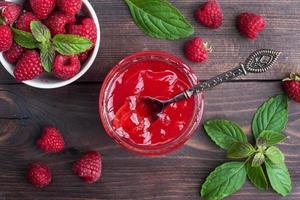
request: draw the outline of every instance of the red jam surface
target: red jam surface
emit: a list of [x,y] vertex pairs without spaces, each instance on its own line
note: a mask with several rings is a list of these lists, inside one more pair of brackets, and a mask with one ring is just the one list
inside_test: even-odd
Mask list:
[[153,146],[166,143],[178,138],[191,122],[194,109],[195,103],[193,98],[180,102],[171,104],[155,117],[151,113],[149,106],[145,104],[142,97],[148,96],[160,99],[167,99],[175,95],[191,86],[190,82],[184,73],[173,66],[161,61],[155,60],[145,60],[131,64],[130,67],[117,77],[108,94],[109,99],[107,104],[108,116],[117,134],[122,137],[137,145],[142,145]]

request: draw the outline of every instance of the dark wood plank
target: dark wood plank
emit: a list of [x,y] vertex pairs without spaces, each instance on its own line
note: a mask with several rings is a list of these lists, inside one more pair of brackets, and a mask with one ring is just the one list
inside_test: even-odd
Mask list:
[[[101,81],[107,73],[111,67],[128,54],[143,50],[161,50],[171,52],[177,55],[193,67],[199,78],[203,80],[230,69],[246,58],[251,51],[260,48],[273,48],[283,51],[283,54],[279,60],[279,62],[269,73],[240,78],[249,80],[258,79],[279,80],[286,76],[290,71],[299,70],[300,56],[300,23],[298,11],[300,10],[300,4],[298,0],[278,1],[280,0],[247,0],[243,1],[237,0],[220,0],[223,8],[225,17],[224,24],[220,29],[213,31],[206,28],[198,24],[193,17],[194,10],[202,1],[192,0],[181,1],[177,0],[172,0],[172,3],[179,8],[194,26],[196,31],[195,36],[200,36],[211,42],[214,47],[214,51],[207,62],[203,64],[192,64],[185,59],[182,53],[183,46],[186,40],[172,41],[167,41],[155,39],[145,36],[132,21],[128,9],[123,1],[109,0],[91,0],[99,18],[101,26],[101,45],[100,52],[93,66],[85,76],[79,81]],[[256,41],[250,41],[240,36],[235,27],[235,17],[242,11],[251,11],[263,14],[268,24],[267,28]],[[14,82],[10,75],[2,70],[0,72],[0,83]]]
[[[25,200],[36,199],[82,200],[87,199],[140,199],[179,200],[200,199],[198,193],[200,185],[211,170],[222,162],[226,161],[224,152],[211,142],[201,128],[195,134],[186,144],[183,148],[166,156],[154,157],[143,157],[128,152],[117,145],[105,134],[100,122],[97,109],[99,84],[85,84],[68,86],[62,89],[47,91],[39,90],[20,85],[0,85],[0,128],[0,200],[15,199],[21,199]],[[240,124],[246,132],[250,133],[250,122],[257,107],[270,96],[281,93],[280,82],[240,82],[228,83],[206,93],[206,104],[204,120],[215,118],[224,118],[233,120]],[[41,127],[46,124],[56,124],[63,133],[69,147],[74,147],[84,150],[95,149],[103,153],[103,176],[100,182],[92,185],[85,184],[72,174],[70,167],[76,156],[64,155],[45,155],[35,147],[34,140],[40,135]],[[284,199],[291,200],[299,199],[300,193],[300,158],[298,153],[300,149],[300,106],[290,101],[289,122],[285,133],[291,138],[279,146],[286,155],[287,162],[293,181],[293,192]],[[49,164],[53,172],[53,183],[47,188],[39,190],[26,183],[24,179],[24,172],[28,164],[33,161],[42,161]],[[283,199],[271,191],[261,192],[254,188],[247,182],[242,190],[229,198],[235,200],[245,199],[249,200],[264,199]]]

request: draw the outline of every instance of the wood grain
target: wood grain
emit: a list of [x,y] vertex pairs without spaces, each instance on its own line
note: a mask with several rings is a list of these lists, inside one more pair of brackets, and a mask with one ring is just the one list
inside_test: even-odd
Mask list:
[[[126,55],[143,50],[159,50],[171,52],[180,57],[193,68],[200,80],[204,80],[230,69],[248,56],[251,51],[260,48],[273,48],[284,52],[274,68],[268,73],[248,76],[222,85],[206,93],[206,103],[203,121],[214,118],[225,118],[239,123],[252,141],[250,123],[257,106],[273,95],[282,93],[280,80],[291,71],[300,70],[300,22],[299,18],[300,0],[219,0],[222,5],[225,17],[223,26],[219,29],[212,31],[199,25],[193,18],[193,11],[203,1],[191,0],[171,0],[184,14],[194,26],[196,31],[195,36],[201,36],[213,44],[215,50],[205,64],[192,64],[184,58],[182,51],[186,39],[175,41],[167,41],[150,38],[144,35],[133,22],[124,1],[110,0],[91,0],[99,18],[101,26],[101,49],[93,66],[76,84],[53,90],[38,90],[16,82],[4,69],[0,68],[0,200],[94,200],[99,199],[134,200],[194,200],[199,199],[199,189],[209,172],[226,160],[224,152],[211,142],[201,127],[185,145],[175,152],[165,156],[155,157],[143,157],[128,152],[117,145],[104,131],[98,115],[98,94],[102,81],[109,70]],[[62,131],[68,147],[75,147],[83,151],[94,149],[100,151],[103,156],[103,176],[97,184],[89,185],[84,183],[71,172],[71,164],[78,157],[66,154],[58,155],[45,155],[35,147],[35,140],[40,135],[42,127],[48,124],[54,124]],[[279,146],[286,155],[286,159],[293,181],[293,190],[289,196],[284,198],[270,190],[261,193],[248,182],[239,192],[228,198],[234,200],[257,200],[262,199],[273,200],[282,199],[293,200],[300,199],[300,108],[298,103],[290,102],[289,122],[285,133],[291,138]],[[235,27],[235,17],[242,11],[251,11],[263,14],[268,24],[266,29],[256,41],[250,41],[240,36]],[[49,187],[39,190],[26,183],[24,176],[28,164],[34,161],[43,161],[49,165],[53,173],[53,182]]]
[[[29,88],[23,85],[1,85],[0,90],[0,108],[6,110],[0,116],[1,127],[7,127],[0,133],[0,200],[13,199],[61,199],[65,200],[104,199],[158,199],[162,200],[177,199],[199,199],[198,193],[200,185],[211,170],[222,162],[226,161],[224,152],[211,142],[201,128],[193,136],[184,147],[175,152],[165,156],[155,157],[143,157],[128,152],[117,145],[106,135],[100,123],[97,108],[99,84],[81,84],[70,86],[57,90],[46,91]],[[205,115],[203,121],[213,118],[224,118],[238,122],[251,140],[250,129],[250,122],[257,107],[269,97],[281,93],[280,82],[248,82],[228,83],[206,93]],[[69,147],[75,147],[83,151],[93,149],[100,151],[103,156],[104,167],[101,181],[93,185],[87,185],[74,176],[71,170],[71,162],[78,157],[69,155],[46,155],[35,148],[34,141],[40,134],[41,127],[46,124],[55,124],[63,133]],[[289,122],[285,133],[291,138],[279,146],[287,156],[286,160],[293,180],[293,191],[286,199],[290,200],[300,198],[300,157],[298,153],[300,149],[299,125],[300,121],[300,106],[290,101]],[[42,161],[49,164],[53,172],[53,183],[48,187],[42,190],[37,190],[24,181],[24,172],[28,164],[33,161]],[[271,191],[261,192],[254,188],[247,182],[241,191],[240,191],[228,199],[283,199]]]

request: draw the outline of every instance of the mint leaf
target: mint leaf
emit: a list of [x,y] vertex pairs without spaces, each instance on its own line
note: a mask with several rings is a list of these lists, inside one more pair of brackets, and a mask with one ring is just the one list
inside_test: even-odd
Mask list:
[[230,121],[224,120],[210,120],[204,123],[204,128],[207,133],[210,137],[217,145],[226,150],[230,148],[234,143],[241,142],[247,142],[247,138],[245,134],[239,126],[235,123]]
[[51,72],[53,63],[56,55],[55,50],[51,43],[50,42],[48,43],[42,43],[40,46],[41,51],[40,55],[42,64],[45,71],[50,72]]
[[277,132],[282,132],[286,125],[288,117],[288,99],[286,95],[279,95],[271,98],[262,105],[257,111],[253,119],[252,126],[252,130],[255,137],[256,138],[258,138],[261,133],[265,130],[271,130]]
[[265,140],[267,144],[267,146],[272,146],[277,144],[285,140],[286,138],[287,140],[287,137],[281,133],[279,133],[274,131],[266,130],[268,131],[264,131],[260,134],[259,138],[261,138]]
[[266,151],[265,154],[269,159],[272,163],[276,164],[280,164],[284,163],[285,157],[284,159],[284,154],[282,153],[280,149],[274,146],[271,146],[273,147],[269,147]]
[[194,33],[194,30],[192,26],[179,11],[166,0],[153,0],[149,1],[133,0],[125,0],[131,12],[131,14],[135,22],[139,27],[142,30],[149,36],[157,38],[173,40],[188,37]]
[[64,55],[73,55],[81,53],[86,51],[92,47],[93,45],[93,43],[88,39],[84,37],[81,37],[77,35],[65,34],[57,34],[53,39],[53,43],[56,50],[57,51],[61,54]]
[[288,170],[285,164],[286,163],[279,164],[275,164],[270,161],[271,160],[266,160],[265,165],[266,165],[266,169],[270,183],[272,187],[275,191],[283,196],[287,196],[291,190],[292,189],[291,180]]
[[42,43],[47,42],[51,39],[51,34],[48,28],[40,22],[38,21],[31,21],[30,26],[32,34],[36,40]]
[[19,45],[25,48],[29,49],[33,49],[38,48],[38,43],[35,39],[31,33],[27,32],[11,27],[11,28],[13,32],[14,41]]
[[263,152],[258,152],[258,154],[257,152],[253,158],[251,167],[252,166],[253,167],[257,167],[261,166],[264,162],[265,161],[265,157]]
[[245,163],[239,162],[229,162],[224,164],[223,164],[218,167],[212,172],[211,172],[202,186],[201,191],[201,196],[206,199],[222,199],[228,196],[237,191],[242,187],[246,180],[247,175],[247,171],[245,165]]
[[235,159],[246,158],[255,153],[255,149],[254,148],[250,143],[246,142],[237,142],[239,143],[234,143],[228,151],[227,153],[227,157],[230,158]]
[[251,164],[247,164],[247,174],[249,179],[254,186],[261,190],[267,190],[268,188],[268,182],[265,174],[263,170],[262,166],[254,167],[251,166]]

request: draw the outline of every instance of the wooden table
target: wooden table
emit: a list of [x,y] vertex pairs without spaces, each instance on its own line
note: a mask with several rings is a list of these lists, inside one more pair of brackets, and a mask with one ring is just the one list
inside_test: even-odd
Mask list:
[[[103,79],[111,67],[126,55],[143,50],[162,50],[171,52],[182,58],[194,69],[201,81],[230,69],[239,62],[244,60],[251,51],[260,48],[272,48],[283,51],[278,63],[269,73],[244,77],[222,85],[211,91],[206,92],[205,112],[203,121],[214,118],[224,118],[235,121],[240,124],[250,137],[250,123],[256,108],[270,96],[281,93],[281,80],[291,71],[300,70],[300,0],[221,0],[225,16],[224,24],[220,29],[212,31],[199,25],[193,18],[193,11],[201,1],[193,0],[171,0],[195,26],[196,34],[206,39],[213,44],[214,50],[206,64],[193,64],[184,59],[182,48],[186,40],[168,41],[153,39],[144,35],[133,22],[124,1],[110,0],[91,0],[101,22],[101,47],[100,52],[92,68],[77,82],[64,88],[52,90],[38,90],[16,82],[2,68],[0,74],[0,161],[0,200],[16,199],[53,200],[112,199],[140,199],[177,200],[200,199],[198,191],[208,173],[218,165],[226,160],[224,152],[211,142],[201,127],[182,148],[166,156],[154,157],[142,157],[126,151],[113,142],[104,131],[98,115],[98,93]],[[102,152],[104,165],[102,181],[88,186],[72,173],[70,167],[75,158],[69,155],[45,155],[35,147],[34,141],[40,135],[42,126],[48,124],[55,124],[63,133],[69,147],[74,147],[84,150],[94,149]],[[280,146],[286,155],[286,161],[293,180],[293,190],[289,196],[284,199],[300,199],[300,120],[300,105],[290,101],[289,122],[285,133],[291,138]],[[248,10],[264,14],[269,25],[256,41],[249,41],[238,34],[234,24],[235,17],[239,12]],[[42,161],[49,164],[53,173],[53,183],[47,188],[39,190],[24,182],[24,175],[27,165],[33,161]],[[247,182],[241,190],[227,199],[271,199],[283,199],[272,191],[260,192]]]

